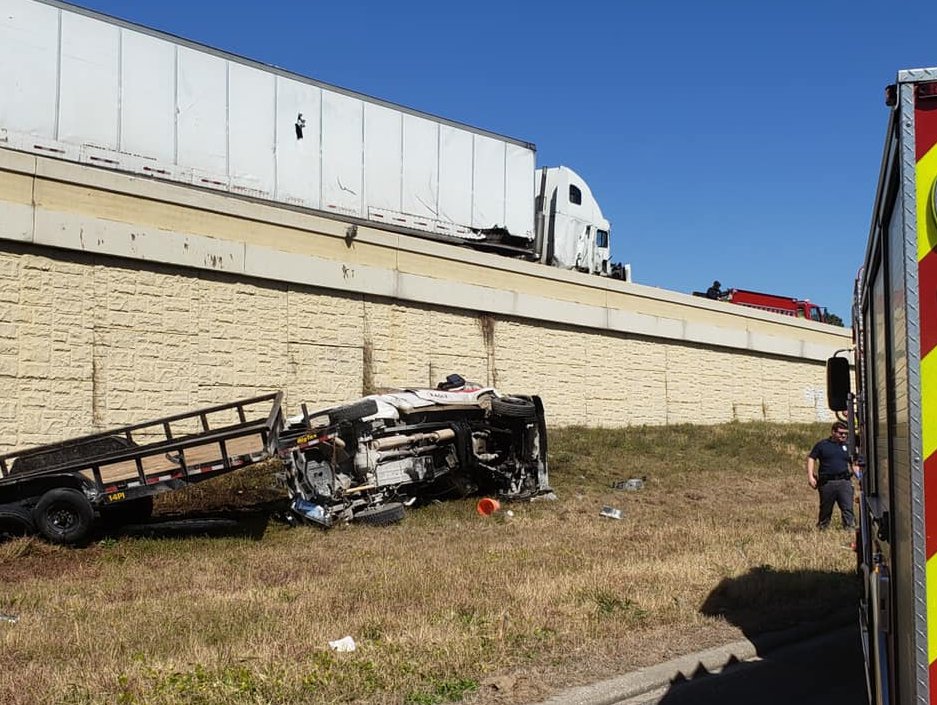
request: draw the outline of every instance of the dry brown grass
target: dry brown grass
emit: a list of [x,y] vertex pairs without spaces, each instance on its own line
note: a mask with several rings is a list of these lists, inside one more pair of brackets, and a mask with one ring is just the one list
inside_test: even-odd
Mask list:
[[[26,538],[0,544],[0,613],[18,615],[18,623],[0,622],[0,702],[12,705],[46,703],[119,703],[124,705],[348,703],[426,705],[451,701],[515,703],[535,701],[558,688],[616,674],[717,643],[819,617],[853,598],[851,536],[842,532],[817,533],[813,528],[816,498],[805,484],[802,457],[823,427],[732,424],[722,426],[553,431],[551,438],[551,476],[559,501],[511,505],[514,517],[481,518],[470,499],[413,510],[403,524],[383,529],[352,525],[328,531],[271,524],[260,541],[244,536],[106,539],[82,550],[67,550]],[[185,499],[192,506],[227,505],[266,490],[269,478],[245,474],[225,482],[222,494],[207,484]],[[637,493],[612,489],[610,483],[646,474],[647,486]],[[326,642],[351,634],[359,646],[355,653],[332,653]],[[606,503],[623,510],[619,521],[598,516]],[[181,509],[178,494],[163,501],[163,512]]]

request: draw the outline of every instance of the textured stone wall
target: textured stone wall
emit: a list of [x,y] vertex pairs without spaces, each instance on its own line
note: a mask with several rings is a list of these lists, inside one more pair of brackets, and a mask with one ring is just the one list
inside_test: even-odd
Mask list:
[[61,439],[282,388],[291,411],[303,400],[314,406],[339,402],[382,387],[431,384],[453,372],[510,391],[542,394],[551,424],[621,425],[679,423],[714,423],[732,420],[812,421],[829,417],[823,406],[824,367],[819,362],[702,345],[394,301],[365,294],[354,294],[80,253],[60,253],[7,243],[0,251],[0,452]]

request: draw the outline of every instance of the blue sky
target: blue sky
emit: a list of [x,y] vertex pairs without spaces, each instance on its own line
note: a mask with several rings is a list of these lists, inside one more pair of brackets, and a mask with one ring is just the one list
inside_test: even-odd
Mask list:
[[716,278],[726,286],[808,298],[849,320],[852,283],[863,256],[888,114],[882,91],[899,69],[937,65],[937,3],[907,0],[898,5],[864,0],[766,2],[721,1],[619,2],[404,2],[265,2],[82,0],[78,4],[376,97],[535,143],[539,165],[567,164],[587,180],[612,225],[613,259],[632,263],[635,282],[683,292],[704,289]]

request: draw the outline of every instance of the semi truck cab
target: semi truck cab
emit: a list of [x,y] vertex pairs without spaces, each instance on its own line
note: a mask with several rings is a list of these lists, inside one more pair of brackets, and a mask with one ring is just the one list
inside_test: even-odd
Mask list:
[[536,173],[536,182],[538,189],[536,208],[540,260],[545,264],[608,276],[610,272],[610,223],[604,216],[586,181],[567,166],[539,168]]

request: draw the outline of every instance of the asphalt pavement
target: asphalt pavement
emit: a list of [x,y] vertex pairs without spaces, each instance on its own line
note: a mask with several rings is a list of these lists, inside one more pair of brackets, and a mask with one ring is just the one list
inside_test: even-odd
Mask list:
[[605,681],[564,691],[545,701],[541,705],[665,705],[710,704],[730,705],[757,702],[761,705],[787,705],[792,702],[805,705],[866,703],[864,672],[856,617],[851,610],[833,616],[821,623],[808,624],[786,631],[742,640],[678,658]]
[[741,705],[756,702],[760,705],[830,705],[864,705],[867,701],[861,650],[857,626],[848,626],[726,668],[719,674],[701,673],[692,678],[617,703],[617,705]]

